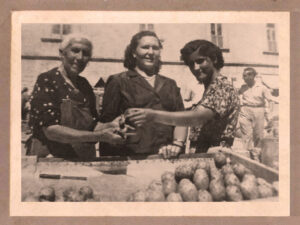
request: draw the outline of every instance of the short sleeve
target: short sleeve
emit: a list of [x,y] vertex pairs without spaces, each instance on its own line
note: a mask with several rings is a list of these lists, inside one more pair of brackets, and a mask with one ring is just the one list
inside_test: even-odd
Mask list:
[[203,105],[202,106],[210,109],[214,112],[221,117],[222,117],[227,113],[228,109],[230,106],[230,96],[231,92],[227,92],[230,90],[223,89],[215,90],[217,89],[212,89],[204,95],[202,99],[199,103],[199,105]]
[[30,101],[31,107],[29,124],[31,128],[35,129],[39,129],[42,127],[46,127],[51,125],[60,124],[60,107],[54,97],[55,93],[55,88],[53,84],[55,81],[50,80],[47,76],[40,75],[38,78],[31,96]]

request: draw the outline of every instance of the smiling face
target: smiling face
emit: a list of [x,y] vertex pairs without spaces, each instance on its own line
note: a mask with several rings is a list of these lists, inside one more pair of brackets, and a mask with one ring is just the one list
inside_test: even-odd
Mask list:
[[193,52],[190,56],[189,61],[190,62],[189,65],[190,70],[198,81],[199,81],[199,83],[207,84],[210,83],[211,79],[212,79],[213,75],[216,70],[213,63],[209,57],[203,56],[200,55],[197,48],[197,50]]
[[143,36],[138,42],[138,44],[134,54],[133,54],[136,59],[136,66],[147,74],[152,75],[158,72],[159,63],[160,59],[160,52],[161,48],[160,47],[159,42],[156,37],[152,36]]
[[85,69],[85,68],[91,57],[91,50],[92,52],[91,45],[85,40],[84,39],[77,41],[78,40],[73,40],[65,49],[60,51],[61,59],[62,57],[62,62],[66,71],[69,76],[76,76]]

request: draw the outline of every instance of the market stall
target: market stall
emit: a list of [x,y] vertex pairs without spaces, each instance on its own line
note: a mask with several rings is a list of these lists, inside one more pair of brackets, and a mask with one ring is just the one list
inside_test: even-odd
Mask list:
[[[215,153],[187,154],[183,154],[175,159],[162,159],[159,155],[124,157],[103,157],[91,162],[67,161],[56,158],[38,158],[34,156],[28,156],[23,158],[22,163],[22,201],[143,201],[170,201],[175,199],[167,197],[174,191],[173,195],[180,195],[181,199],[177,199],[177,201],[201,201],[200,193],[204,190],[210,194],[213,198],[204,198],[205,201],[234,201],[238,199],[229,197],[228,191],[229,187],[236,186],[241,190],[241,198],[238,200],[267,201],[278,201],[278,171],[260,163],[235,153],[229,150],[223,149]],[[213,184],[217,179],[223,184],[222,188],[224,193],[220,192],[222,197],[216,197],[215,188]],[[188,189],[188,192],[194,193],[194,197],[186,197],[183,189]],[[184,187],[183,180],[188,181],[190,187]],[[172,175],[167,183],[165,177],[168,173]],[[244,181],[247,176],[256,182]],[[86,196],[83,190],[93,193]],[[55,195],[49,200],[45,195]],[[201,172],[206,175],[195,178]],[[229,177],[232,176],[239,178],[233,179]],[[231,175],[227,177],[227,173]],[[172,180],[176,182],[168,182]]]

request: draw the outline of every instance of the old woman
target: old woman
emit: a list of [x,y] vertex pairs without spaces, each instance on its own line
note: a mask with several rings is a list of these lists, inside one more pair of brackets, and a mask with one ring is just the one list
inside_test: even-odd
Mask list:
[[[30,101],[31,105],[30,118],[29,124],[33,132],[33,137],[48,149],[49,153],[56,157],[68,159],[78,158],[89,159],[95,157],[95,152],[94,143],[100,141],[114,143],[123,143],[122,137],[115,132],[119,129],[119,121],[114,121],[108,124],[98,124],[97,129],[94,130],[98,122],[98,118],[93,90],[88,81],[83,77],[79,75],[86,67],[91,58],[93,46],[90,40],[85,36],[78,34],[74,34],[65,37],[59,49],[59,55],[62,63],[59,66],[39,75],[35,84]],[[86,143],[81,146],[80,143]]]

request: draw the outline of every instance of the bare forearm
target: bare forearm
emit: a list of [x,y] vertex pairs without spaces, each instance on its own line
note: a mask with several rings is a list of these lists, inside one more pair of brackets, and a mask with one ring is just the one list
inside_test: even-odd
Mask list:
[[146,122],[154,122],[163,124],[167,125],[183,127],[200,125],[207,121],[211,119],[215,116],[215,112],[208,108],[201,105],[194,111],[188,111],[174,112],[162,111],[150,109],[146,109],[132,108],[128,114],[127,113],[126,119],[127,119],[137,126],[142,126]]
[[173,135],[173,139],[176,140],[183,141],[183,143],[186,139],[187,133],[187,127],[184,127],[178,126],[176,127],[175,127]]
[[200,113],[196,111],[189,111],[177,112],[157,111],[156,110],[151,112],[154,122],[161,123],[168,125],[179,126],[193,126],[202,124],[203,122],[207,120],[207,116]]
[[45,134],[47,138],[53,141],[64,143],[87,142],[98,142],[101,136],[101,132],[96,132],[88,131],[78,130],[63,126],[59,125],[51,125],[53,126],[46,127],[43,129]]

